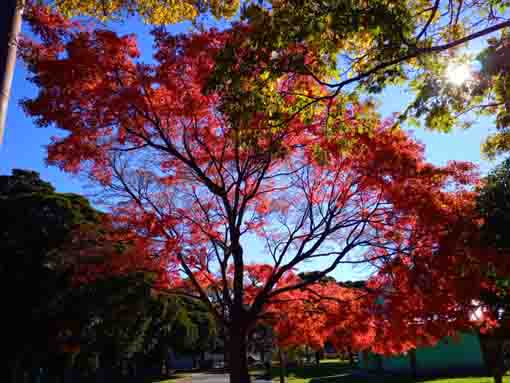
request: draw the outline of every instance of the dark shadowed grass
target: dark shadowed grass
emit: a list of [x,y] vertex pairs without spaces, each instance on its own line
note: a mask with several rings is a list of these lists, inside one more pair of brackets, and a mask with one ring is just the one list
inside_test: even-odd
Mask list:
[[[395,376],[371,374],[364,374],[359,370],[350,368],[349,363],[337,360],[323,360],[319,365],[297,366],[288,368],[286,382],[289,383],[416,383],[493,383],[493,379],[490,377],[473,376],[469,377],[423,377],[415,379],[409,376]],[[271,377],[274,383],[279,381],[279,366],[277,365],[271,369]],[[510,383],[510,377],[504,377],[504,383]],[[260,375],[260,370],[253,375]]]
[[[316,365],[298,366],[287,369],[287,376],[302,379],[310,379],[324,377],[342,375],[347,374],[352,370],[348,363],[338,362],[325,361],[320,363],[320,365]],[[271,372],[272,377],[275,378],[279,377],[279,367],[275,366]]]
[[[313,378],[309,380],[288,380],[289,383],[364,383],[413,383],[417,382],[422,383],[493,383],[493,379],[490,377],[467,377],[445,378],[422,378],[415,380],[410,377],[387,377],[389,376],[381,377],[376,376],[370,377],[364,377],[353,375],[347,375],[349,376],[330,378]],[[510,381],[509,377],[505,377],[504,382],[509,383]]]

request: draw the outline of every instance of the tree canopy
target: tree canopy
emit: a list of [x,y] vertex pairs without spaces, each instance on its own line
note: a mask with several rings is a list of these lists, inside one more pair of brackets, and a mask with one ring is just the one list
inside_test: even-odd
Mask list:
[[[24,38],[19,48],[39,93],[22,104],[39,126],[54,126],[62,132],[48,145],[48,162],[68,172],[85,174],[97,187],[112,218],[110,239],[125,240],[127,255],[110,264],[117,270],[140,263],[157,275],[154,284],[159,291],[184,295],[203,304],[226,333],[231,363],[231,381],[246,383],[249,379],[246,363],[246,340],[249,330],[262,321],[272,325],[281,346],[301,342],[316,346],[336,339],[381,353],[403,352],[461,330],[495,325],[489,311],[476,324],[472,314],[484,306],[479,297],[488,289],[496,289],[495,279],[508,275],[508,256],[481,240],[476,187],[479,181],[474,164],[453,162],[437,167],[425,161],[424,148],[399,126],[413,118],[433,129],[449,130],[470,110],[488,110],[479,103],[502,98],[505,74],[498,47],[484,53],[479,85],[450,83],[444,76],[450,62],[461,61],[457,51],[464,43],[505,30],[510,24],[506,16],[506,2],[420,0],[409,2],[383,0],[315,2],[246,3],[239,20],[222,30],[205,29],[177,36],[164,28],[153,29],[154,61],[142,63],[135,35],[121,36],[104,28],[85,27],[43,7],[30,7],[26,18],[38,38]],[[415,92],[410,106],[392,118],[382,118],[372,97],[393,85],[407,86]],[[364,284],[340,285],[326,278],[336,268],[359,263],[371,264],[378,272]],[[265,260],[248,261],[249,239],[264,245]],[[296,270],[316,260],[324,267],[313,273],[296,276]],[[499,122],[504,121],[505,103],[496,105]],[[90,275],[105,273],[104,268],[95,268]],[[76,243],[90,243],[85,234]],[[485,271],[498,265],[492,276]]]
[[[277,119],[282,106],[268,89],[269,85],[291,73],[304,76],[316,86],[303,93],[300,88],[293,91],[299,106],[293,112],[303,112],[325,100],[338,99],[341,106],[355,101],[362,97],[374,97],[390,87],[397,87],[410,91],[411,97],[406,109],[394,111],[397,116],[394,124],[415,124],[446,132],[457,126],[469,126],[481,115],[497,116],[495,122],[499,130],[487,140],[483,150],[490,156],[504,151],[508,141],[506,132],[508,107],[505,83],[508,79],[507,54],[508,3],[504,1],[492,1],[422,0],[401,2],[384,0],[364,1],[334,1],[318,2],[313,0],[304,2],[286,1],[271,2],[271,6],[249,4],[242,14],[242,19],[249,27],[250,33],[240,32],[219,56],[215,72],[210,81],[210,88],[228,90],[224,108],[233,108],[233,114],[242,114],[258,108],[275,110],[273,114]],[[464,52],[465,45],[476,40],[485,48],[476,58]],[[244,81],[260,63],[264,63],[260,78],[247,86]],[[301,48],[314,52],[313,59],[304,60]],[[248,95],[254,100],[248,104],[235,102]],[[333,107],[329,112],[333,121],[338,111]],[[489,36],[488,44],[481,42]],[[458,81],[463,75],[465,81]]]
[[[75,0],[57,0],[52,3],[61,13],[67,17],[80,16],[90,16],[103,21],[136,14],[140,16],[147,23],[159,25],[169,24],[196,19],[200,14],[211,13],[214,17],[219,18],[224,17],[228,18],[233,16],[238,11],[239,5],[239,0],[230,0],[226,1],[220,0],[203,1],[185,0]],[[43,3],[43,1],[35,0],[33,2]]]
[[[480,228],[480,240],[486,247],[491,248],[501,254],[508,254],[510,242],[505,228],[508,220],[509,206],[509,194],[508,183],[510,179],[510,160],[507,159],[493,169],[484,179],[481,185],[477,199],[477,210],[482,224]],[[499,325],[480,336],[482,348],[488,367],[495,378],[495,382],[501,382],[503,376],[509,368],[507,358],[505,354],[504,345],[509,333],[509,327],[508,322],[510,305],[509,292],[510,280],[507,273],[495,272],[500,268],[504,268],[505,264],[495,264],[488,267],[484,265],[479,265],[493,279],[497,288],[488,287],[481,295],[481,300]]]
[[[447,132],[456,127],[469,127],[482,116],[493,117],[497,131],[489,134],[481,149],[488,157],[495,157],[510,148],[507,86],[508,78],[508,4],[506,0],[496,0],[487,2],[458,0],[418,0],[403,2],[388,0],[355,1],[351,0],[304,1],[243,2],[239,17],[232,25],[241,25],[218,54],[214,70],[206,88],[222,90],[222,107],[237,119],[260,110],[270,110],[276,123],[284,113],[304,113],[312,107],[317,108],[326,100],[339,99],[342,105],[356,102],[361,97],[373,97],[394,86],[408,89],[412,95],[404,110],[395,110],[395,125],[420,125],[430,129]],[[239,10],[240,2],[207,2],[152,0],[58,0],[54,5],[66,16],[87,15],[103,19],[136,12],[149,23],[163,25],[197,17],[210,11],[216,17],[231,17]],[[304,93],[298,88],[291,90],[296,100],[292,108],[275,97],[274,83],[291,73],[305,77],[313,84]],[[463,50],[469,42],[481,41],[482,48],[476,56]],[[342,112],[332,107],[328,112],[333,118]],[[311,56],[304,62],[303,49]],[[252,77],[252,72],[260,69],[259,77]]]
[[[506,228],[508,222],[510,209],[509,202],[510,160],[507,159],[491,171],[485,178],[477,199],[477,209],[483,223],[480,229],[482,243],[502,254],[506,254],[510,248],[510,242]],[[497,284],[501,289],[496,292],[489,289],[483,296],[483,300],[487,303],[494,314],[495,318],[499,320],[503,331],[507,331],[508,326],[505,319],[508,314],[509,304],[508,289],[510,282],[506,275],[498,278],[494,268],[503,267],[505,265],[495,265],[486,269],[486,273],[495,279]]]
[[[4,347],[10,350],[12,366],[16,365],[16,358],[21,358],[27,355],[43,355],[53,334],[49,329],[59,303],[69,283],[69,277],[65,270],[54,270],[52,266],[55,259],[63,255],[58,251],[70,238],[73,230],[78,226],[85,223],[98,224],[101,214],[90,206],[87,200],[79,195],[59,193],[48,183],[41,180],[36,172],[21,170],[13,170],[12,176],[0,176],[0,209],[3,215],[0,221],[2,265],[0,269],[3,301],[7,308],[4,317]],[[15,288],[16,294],[12,293]]]
[[[14,169],[11,175],[0,176],[0,209],[3,214],[0,220],[2,260],[0,271],[2,279],[2,297],[5,304],[3,346],[10,356],[9,365],[14,376],[21,368],[46,367],[50,374],[59,374],[66,365],[69,355],[78,365],[94,355],[100,355],[103,365],[116,366],[120,360],[138,355],[158,361],[163,357],[162,352],[170,347],[182,351],[204,350],[215,339],[216,325],[212,316],[204,306],[185,297],[158,294],[154,289],[158,286],[156,269],[147,267],[142,257],[132,258],[130,248],[134,242],[124,236],[112,237],[110,232],[115,229],[109,225],[105,214],[94,209],[85,197],[75,194],[56,192],[52,185],[42,180],[36,172]],[[13,378],[13,383],[22,377]]]
[[[402,73],[387,74],[387,69],[443,48],[433,48],[443,37],[426,47],[406,45],[403,52],[384,49],[386,38],[399,36],[384,28],[380,40],[370,40],[368,68],[361,61],[350,80],[342,80],[336,85],[319,81],[332,57],[301,36],[292,42],[290,33],[281,50],[254,45],[263,29],[241,23],[223,31],[211,30],[176,36],[160,28],[155,30],[155,63],[141,63],[135,36],[120,36],[108,30],[82,28],[43,8],[33,8],[29,18],[41,41],[24,39],[21,51],[40,93],[24,102],[24,107],[40,126],[52,125],[65,132],[48,146],[48,161],[70,172],[81,172],[97,183],[117,227],[131,233],[139,253],[151,254],[165,275],[158,288],[185,294],[203,302],[228,334],[232,380],[243,383],[249,379],[246,367],[246,335],[249,329],[286,301],[331,312],[344,300],[362,301],[357,296],[373,290],[367,305],[354,304],[336,328],[341,336],[357,335],[360,345],[364,342],[379,353],[400,352],[433,342],[457,330],[474,326],[471,319],[475,299],[491,280],[477,265],[507,261],[496,252],[483,252],[480,246],[467,246],[478,229],[474,185],[478,180],[472,164],[452,162],[440,168],[426,162],[422,146],[401,130],[395,128],[395,121],[381,119],[371,102],[343,92],[348,84],[377,84],[376,73],[396,80]],[[341,265],[366,262],[380,269],[364,290],[317,282]],[[323,343],[326,320],[305,320],[308,309],[293,317],[291,308],[287,309],[292,325],[306,322],[318,327],[309,343]],[[245,254],[248,235],[264,244],[268,262],[249,263]],[[326,266],[309,278],[299,278],[294,271],[308,261],[320,259]],[[400,3],[379,4],[385,13],[404,12]],[[431,9],[422,22],[429,29],[438,10]],[[394,24],[398,31],[407,19],[403,17]],[[355,24],[354,35],[359,38],[362,24]],[[372,304],[382,297],[383,304]]]

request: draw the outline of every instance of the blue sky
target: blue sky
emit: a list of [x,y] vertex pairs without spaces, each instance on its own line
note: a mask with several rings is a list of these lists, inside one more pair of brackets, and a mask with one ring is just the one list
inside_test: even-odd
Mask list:
[[[84,194],[89,194],[84,181],[78,177],[67,174],[54,167],[48,167],[45,163],[45,146],[50,142],[50,137],[59,133],[55,128],[37,128],[25,114],[19,104],[22,99],[34,96],[38,90],[26,80],[27,73],[22,63],[18,60],[13,84],[3,145],[0,148],[0,174],[10,174],[13,168],[31,169],[39,172],[42,178],[52,183],[60,192],[74,192]],[[414,136],[426,145],[426,158],[431,162],[441,166],[450,160],[460,160],[473,162],[479,166],[482,173],[493,167],[494,163],[483,160],[480,153],[480,145],[493,125],[489,119],[479,121],[474,127],[468,130],[457,130],[449,134],[436,133],[418,129],[414,129]],[[150,28],[132,19],[127,22],[115,25],[115,29],[121,34],[130,33],[137,33],[139,37],[139,43],[145,60],[150,59],[152,42],[148,32]],[[381,112],[387,116],[391,113],[400,110],[407,97],[401,89],[390,89],[381,96]],[[365,274],[350,271],[343,273],[337,272],[332,275],[346,279],[357,279],[357,275]],[[184,24],[177,27],[172,27],[175,32],[184,32],[190,25]]]

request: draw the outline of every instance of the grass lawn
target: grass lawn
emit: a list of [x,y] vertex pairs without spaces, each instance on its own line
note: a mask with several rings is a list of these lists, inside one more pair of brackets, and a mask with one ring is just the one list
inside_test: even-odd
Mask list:
[[[411,377],[381,376],[374,375],[365,377],[349,373],[351,370],[348,363],[337,360],[323,360],[319,366],[312,365],[303,367],[287,368],[287,374],[286,383],[411,383],[416,382]],[[416,381],[420,383],[493,383],[493,379],[489,377],[467,377],[455,378],[449,377],[447,378],[421,378]],[[271,371],[271,375],[273,382],[279,382],[279,366],[274,366]],[[510,383],[510,376],[504,378],[504,383]],[[254,375],[261,374],[258,370]]]
[[175,374],[170,377],[166,378],[163,380],[158,380],[151,382],[154,383],[190,383],[192,382],[190,374],[182,373],[179,373]]
[[[428,380],[425,382],[436,383],[493,383],[493,379],[489,377],[466,377],[464,378],[452,378],[440,379]],[[504,382],[510,382],[510,381],[509,377],[505,377]]]
[[[472,377],[450,378],[441,378],[419,379],[416,381],[411,378],[403,377],[377,377],[365,378],[353,376],[347,376],[343,377],[327,379],[319,379],[315,378],[308,380],[299,379],[295,380],[288,380],[289,383],[363,383],[412,383],[416,382],[421,383],[493,383],[493,379],[489,377]],[[504,379],[504,383],[509,383],[510,381],[509,376]]]
[[[337,361],[328,361],[321,362],[320,366],[312,365],[292,368],[288,368],[287,371],[288,382],[297,383],[307,383],[318,378],[324,378],[330,376],[336,376],[346,374],[351,370],[350,366],[346,363]],[[278,367],[274,367],[271,372],[271,375],[274,381],[278,381],[280,372]]]

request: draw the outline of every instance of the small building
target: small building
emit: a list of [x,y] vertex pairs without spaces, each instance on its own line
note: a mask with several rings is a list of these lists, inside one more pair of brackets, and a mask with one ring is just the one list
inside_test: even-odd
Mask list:
[[405,374],[409,375],[413,374],[413,363],[416,367],[416,375],[421,376],[431,376],[443,374],[453,375],[458,374],[482,374],[487,371],[485,365],[479,338],[476,333],[460,333],[457,339],[447,337],[434,346],[426,347],[420,347],[413,351],[405,354],[387,357],[364,351],[359,356],[360,368],[372,371],[376,371],[397,374]]

